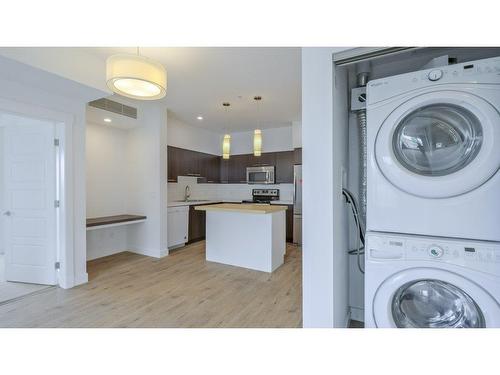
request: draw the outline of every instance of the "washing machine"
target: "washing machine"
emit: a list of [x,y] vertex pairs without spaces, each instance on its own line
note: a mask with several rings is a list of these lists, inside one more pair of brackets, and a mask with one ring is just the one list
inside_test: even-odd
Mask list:
[[500,58],[492,58],[420,71],[371,81],[367,86],[367,230],[496,241],[500,241]]
[[484,241],[470,241],[432,237],[388,234],[369,232],[366,237],[365,268],[365,327],[389,328],[393,327],[406,328],[479,328],[500,327],[500,244]]

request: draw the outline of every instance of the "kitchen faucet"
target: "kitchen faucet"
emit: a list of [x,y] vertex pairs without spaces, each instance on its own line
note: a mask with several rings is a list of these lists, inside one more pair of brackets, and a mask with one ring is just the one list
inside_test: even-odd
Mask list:
[[186,185],[185,190],[184,200],[187,201],[189,200],[190,196],[190,189],[189,185]]

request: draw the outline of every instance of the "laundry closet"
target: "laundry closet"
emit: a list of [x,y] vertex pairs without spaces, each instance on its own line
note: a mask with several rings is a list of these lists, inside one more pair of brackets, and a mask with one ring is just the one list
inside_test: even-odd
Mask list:
[[[402,48],[372,49],[366,48],[364,54],[352,50],[334,54],[334,136],[346,141],[337,144],[335,153],[338,157],[333,161],[339,177],[337,181],[338,192],[344,190],[344,194],[333,198],[345,206],[345,214],[340,222],[334,223],[341,227],[342,236],[338,236],[335,240],[338,248],[347,248],[344,254],[337,259],[348,269],[349,302],[351,320],[364,321],[364,273],[365,264],[363,244],[363,235],[365,220],[366,195],[362,194],[366,186],[366,165],[364,148],[366,144],[360,140],[360,134],[366,136],[366,123],[360,127],[360,122],[366,121],[366,85],[373,80],[416,71],[500,56],[500,48]],[[358,212],[354,212],[350,201],[354,201]],[[361,236],[357,223],[358,217],[362,227]]]
[[154,257],[161,257],[168,254],[166,232],[167,198],[166,189],[167,182],[166,171],[166,131],[167,121],[166,110],[159,103],[142,103],[112,97],[91,102],[87,107],[86,155],[87,260],[92,260],[125,251],[129,251]]

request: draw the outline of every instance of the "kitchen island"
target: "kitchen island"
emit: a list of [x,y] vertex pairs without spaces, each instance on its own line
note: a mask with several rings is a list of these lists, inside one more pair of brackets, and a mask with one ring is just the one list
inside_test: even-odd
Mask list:
[[286,206],[250,204],[237,204],[226,203],[195,207],[196,210],[206,211],[206,260],[246,268],[267,272],[272,272],[283,264],[286,247],[286,223],[285,216]]

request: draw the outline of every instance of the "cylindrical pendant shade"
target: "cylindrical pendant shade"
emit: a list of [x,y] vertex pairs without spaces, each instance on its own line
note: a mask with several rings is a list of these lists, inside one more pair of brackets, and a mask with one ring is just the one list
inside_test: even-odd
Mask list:
[[165,67],[159,63],[139,55],[124,54],[112,55],[107,59],[106,72],[107,85],[113,92],[130,98],[144,100],[153,100],[162,98],[166,95],[167,81],[167,75]]
[[229,134],[225,134],[223,140],[222,149],[223,159],[229,159],[230,155],[230,141],[231,137]]
[[261,156],[262,150],[262,135],[261,130],[257,129],[254,132],[253,149],[254,147],[254,156]]

